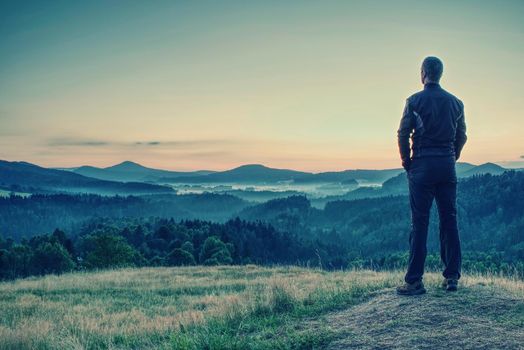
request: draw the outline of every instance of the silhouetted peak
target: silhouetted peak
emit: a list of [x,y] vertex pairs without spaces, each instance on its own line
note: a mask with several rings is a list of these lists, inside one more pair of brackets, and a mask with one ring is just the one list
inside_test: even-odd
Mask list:
[[129,161],[124,161],[120,163],[106,168],[107,169],[130,170],[144,169],[145,167],[135,162]]
[[244,164],[246,165],[242,165],[231,170],[244,169],[269,169],[269,168],[261,164]]

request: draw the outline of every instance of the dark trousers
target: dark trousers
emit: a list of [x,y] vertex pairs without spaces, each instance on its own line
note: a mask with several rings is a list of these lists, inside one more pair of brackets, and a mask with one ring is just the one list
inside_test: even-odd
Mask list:
[[461,258],[461,252],[456,213],[456,188],[457,182],[454,156],[414,158],[408,171],[409,189],[412,222],[409,241],[410,245],[410,251],[408,268],[405,278],[405,282],[412,283],[422,280],[427,252],[427,241],[430,210],[434,198],[437,204],[440,222],[440,252],[442,261],[445,267],[443,274],[444,278],[460,278]]

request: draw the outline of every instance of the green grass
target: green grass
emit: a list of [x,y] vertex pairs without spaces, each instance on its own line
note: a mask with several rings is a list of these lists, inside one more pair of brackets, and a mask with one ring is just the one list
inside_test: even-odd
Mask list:
[[[402,274],[398,272],[348,271],[329,272],[295,267],[279,267],[269,268],[250,265],[240,266],[123,269],[32,278],[0,283],[0,349],[210,349],[320,349],[341,335],[335,329],[321,323],[314,327],[307,326],[311,320],[316,320],[333,311],[342,310],[370,299],[374,293],[394,286],[402,280]],[[465,285],[500,285],[517,298],[524,297],[524,288],[521,282],[503,278],[478,276],[464,279]],[[437,274],[427,274],[427,284],[437,286],[440,279]],[[506,322],[520,323],[521,319],[502,320]]]

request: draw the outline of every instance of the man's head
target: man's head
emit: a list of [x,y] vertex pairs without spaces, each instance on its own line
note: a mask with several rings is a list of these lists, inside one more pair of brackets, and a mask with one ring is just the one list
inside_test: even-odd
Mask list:
[[421,80],[423,84],[430,83],[438,83],[442,75],[443,71],[443,65],[442,61],[438,58],[433,56],[430,56],[425,58],[422,64],[421,71]]

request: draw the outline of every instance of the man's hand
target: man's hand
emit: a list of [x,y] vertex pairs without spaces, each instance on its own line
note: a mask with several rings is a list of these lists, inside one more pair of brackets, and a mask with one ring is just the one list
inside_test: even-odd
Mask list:
[[466,129],[465,119],[464,112],[464,107],[462,103],[463,102],[459,102],[461,103],[462,112],[457,121],[457,124],[455,140],[454,144],[455,154],[455,158],[456,162],[460,158],[461,152],[467,140]]
[[398,144],[400,156],[402,163],[403,168],[407,171],[409,170],[411,162],[410,156],[410,145],[409,138],[412,131],[414,127],[414,123],[413,114],[409,104],[409,100],[406,100],[406,104],[404,110],[397,133],[398,139]]
[[409,171],[411,164],[411,160],[409,159],[405,160],[403,160],[402,163],[402,167],[407,171]]

